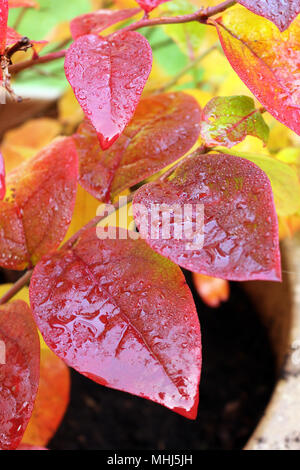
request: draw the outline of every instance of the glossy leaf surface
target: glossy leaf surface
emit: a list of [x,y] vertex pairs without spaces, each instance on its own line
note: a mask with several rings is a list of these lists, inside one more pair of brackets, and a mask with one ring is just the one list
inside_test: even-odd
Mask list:
[[216,97],[209,101],[202,111],[201,120],[201,135],[204,141],[207,146],[223,145],[230,148],[245,139],[248,134],[260,138],[266,145],[269,135],[269,129],[260,112],[256,109],[252,98],[245,96],[231,96],[229,97]]
[[54,354],[42,341],[41,347],[40,370],[40,376],[39,387],[32,415],[23,437],[22,442],[28,444],[36,446],[46,446],[50,440],[54,435],[58,428],[68,406],[70,389],[70,377],[69,370],[65,363]]
[[92,34],[79,37],[71,46],[66,54],[65,65],[66,76],[72,87],[76,97],[84,112],[95,128],[98,134],[101,146],[105,150],[118,138],[132,117],[150,72],[152,64],[152,55],[151,48],[147,40],[137,32],[123,32],[109,38],[103,38]]
[[267,155],[242,152],[237,152],[232,149],[228,151],[223,148],[222,152],[241,157],[246,159],[252,162],[263,170],[268,177],[271,183],[277,214],[280,216],[289,216],[294,214],[300,210],[300,183],[299,178],[295,169],[283,162]]
[[3,54],[5,50],[6,42],[7,27],[8,13],[8,1],[6,0],[0,0],[0,54]]
[[[215,277],[231,280],[250,280],[254,279],[281,280],[280,257],[278,235],[278,225],[270,182],[262,170],[251,162],[231,155],[202,155],[195,152],[174,171],[166,181],[149,183],[138,190],[134,198],[133,207],[135,220],[142,235],[153,249],[189,270]],[[188,211],[185,216],[171,218],[169,237],[164,234],[160,214],[170,214],[170,206],[177,205],[186,212],[188,203],[193,206],[193,215]],[[195,214],[198,207],[203,208],[204,214],[199,211],[198,222]],[[152,224],[144,225],[145,218],[150,216]],[[154,227],[159,228],[157,235],[149,230]],[[175,235],[183,224],[182,236]],[[154,207],[161,209],[154,212]]]
[[264,17],[276,24],[280,31],[284,31],[296,17],[300,12],[300,4],[299,0],[238,0],[238,4],[239,3],[247,8],[256,14]]
[[179,268],[150,249],[143,240],[129,238],[138,234],[120,228],[119,239],[99,239],[94,228],[84,232],[72,250],[63,250],[45,257],[35,268],[30,286],[30,299],[35,319],[44,338],[50,348],[69,365],[98,383],[155,401],[189,418],[195,418],[197,410],[199,381],[201,364],[201,343],[199,322],[191,293]]
[[6,305],[0,306],[0,336],[1,346],[5,346],[5,363],[0,363],[0,449],[15,449],[21,440],[32,412],[35,398],[37,392],[39,379],[39,354],[40,350],[38,333],[29,308],[27,304],[19,299]]
[[137,2],[140,6],[145,12],[149,12],[156,8],[161,4],[166,2],[169,0],[136,0]]
[[0,200],[2,200],[4,198],[6,190],[5,179],[5,168],[4,159],[2,154],[0,151]]
[[224,13],[217,26],[220,39],[223,49],[232,67],[243,81],[262,104],[274,117],[300,135],[300,86],[299,73],[300,51],[300,18],[295,20],[286,32],[280,33],[274,25],[266,20],[253,14],[242,8],[238,8]]
[[130,9],[118,10],[107,10],[109,9],[100,10],[79,16],[72,20],[70,24],[71,33],[73,38],[76,39],[81,36],[89,34],[99,34],[103,30],[119,22],[123,21],[132,17],[142,11],[138,8],[128,8]]
[[6,178],[7,192],[5,200],[0,202],[0,222],[1,226],[0,241],[0,265],[9,269],[23,270],[28,266],[33,265],[48,251],[57,247],[64,237],[71,219],[75,201],[78,172],[78,160],[75,146],[71,138],[63,138],[55,141],[50,146],[46,147],[35,157],[9,173]]
[[179,92],[151,96],[141,100],[132,120],[119,139],[106,151],[101,150],[96,133],[92,126],[86,121],[80,126],[74,138],[76,143],[80,165],[80,184],[95,197],[102,201],[107,201],[116,194],[148,177],[184,155],[195,143],[199,134],[200,109],[194,98],[186,94]]

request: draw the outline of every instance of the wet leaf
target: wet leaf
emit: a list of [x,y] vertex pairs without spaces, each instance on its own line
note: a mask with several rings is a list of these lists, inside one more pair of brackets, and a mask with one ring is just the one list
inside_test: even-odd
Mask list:
[[[281,275],[278,236],[278,225],[270,182],[264,172],[251,162],[235,156],[222,154],[201,155],[196,152],[185,159],[165,181],[152,182],[139,189],[134,198],[133,205],[134,217],[141,234],[155,251],[169,258],[181,266],[194,272],[230,280],[281,280]],[[170,223],[161,223],[160,211],[164,218],[170,216],[170,206],[177,207],[180,214],[170,218]],[[151,224],[144,223],[149,216]]]
[[70,389],[70,377],[69,370],[62,360],[60,359],[42,342],[41,347],[40,370],[40,376],[39,387],[32,415],[21,442],[35,446],[46,446],[50,440],[54,435],[58,428],[68,406]]
[[238,4],[239,3],[247,8],[256,14],[264,17],[276,24],[280,31],[284,31],[296,17],[300,12],[300,5],[299,0],[238,0]]
[[136,32],[123,32],[107,38],[103,38],[92,34],[79,37],[71,46],[66,54],[65,67],[66,76],[72,87],[76,97],[84,112],[95,128],[98,134],[101,146],[105,150],[118,138],[132,117],[150,72],[152,63],[152,53],[149,43],[143,36]]
[[269,129],[262,116],[259,110],[255,109],[254,99],[246,96],[232,96],[228,97],[216,97],[209,101],[202,111],[200,133],[207,146],[223,145],[230,148],[245,139],[248,134],[259,138],[266,144],[269,136]]
[[130,18],[142,11],[139,8],[131,9],[117,10],[110,10],[106,9],[100,10],[82,15],[77,17],[71,21],[70,25],[72,36],[75,40],[76,39],[81,36],[89,34],[98,34],[102,31],[115,24]]
[[193,273],[193,282],[198,294],[202,299],[209,307],[216,308],[220,306],[222,302],[229,300],[230,290],[229,282],[226,280],[212,277],[197,273]]
[[0,363],[0,448],[5,450],[14,449],[18,446],[21,440],[32,412],[35,398],[37,392],[39,379],[39,356],[40,350],[38,333],[29,308],[27,304],[20,299],[0,307],[0,340],[5,348],[5,363]]
[[0,153],[0,200],[2,200],[4,198],[6,190],[5,179],[5,166],[3,156],[1,152]]
[[170,0],[136,0],[136,1],[145,12],[150,12],[161,4],[166,2]]
[[35,269],[30,283],[30,299],[36,321],[48,346],[70,366],[100,384],[146,398],[161,404],[189,418],[195,418],[197,412],[198,390],[201,362],[201,343],[199,323],[192,296],[178,267],[154,252],[141,239],[131,239],[138,234],[119,228],[119,239],[99,239],[100,234],[94,228],[84,232],[72,250],[65,249],[51,255],[45,256]]
[[0,246],[0,265],[9,269],[22,270],[38,261],[48,251],[56,248],[64,237],[71,219],[75,201],[77,181],[77,155],[75,146],[71,138],[57,139],[52,144],[45,148],[35,157],[8,174],[6,179],[7,191],[5,200],[0,202],[0,223],[1,227]]
[[[8,1],[6,0],[0,0],[0,56],[4,53],[6,45],[7,26],[8,14]],[[2,74],[2,71],[0,73]]]
[[262,104],[274,117],[300,135],[300,87],[299,72],[300,50],[300,18],[295,20],[286,32],[280,33],[274,25],[263,18],[257,16],[242,8],[236,8],[223,14],[222,19],[216,24],[223,49],[232,67],[243,81]]
[[182,92],[150,96],[141,100],[132,120],[119,139],[106,151],[101,150],[96,133],[91,125],[86,121],[80,126],[76,135],[74,136],[79,157],[80,167],[80,184],[95,197],[102,201],[107,201],[123,190],[141,181],[184,155],[195,143],[199,134],[200,109],[194,98]]
[[[289,216],[294,214],[300,210],[300,182],[296,170],[285,163],[270,156],[266,155],[243,152],[239,152],[232,150],[228,153],[244,158],[252,162],[262,169],[266,174],[271,182],[277,214],[280,216]],[[222,148],[222,152],[226,153],[228,152]]]

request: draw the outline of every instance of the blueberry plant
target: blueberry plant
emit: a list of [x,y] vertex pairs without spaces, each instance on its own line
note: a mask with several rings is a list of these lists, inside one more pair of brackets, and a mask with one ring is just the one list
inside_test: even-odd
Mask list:
[[[202,1],[200,5],[163,0],[138,0],[135,6],[123,9],[115,5],[75,17],[70,24],[71,39],[45,54],[41,53],[45,43],[22,35],[8,25],[8,8],[34,8],[38,3],[32,0],[0,0],[0,47],[2,92],[16,97],[13,78],[24,70],[63,58],[66,78],[85,116],[77,129],[65,129],[65,134],[41,145],[37,154],[12,165],[13,155],[0,161],[0,266],[4,269],[25,271],[16,283],[2,293],[0,312],[0,343],[5,350],[5,358],[0,365],[0,449],[37,448],[46,444],[58,423],[62,408],[56,395],[66,404],[68,392],[67,365],[99,384],[152,400],[190,419],[196,418],[201,367],[201,339],[199,322],[192,296],[180,267],[193,271],[201,292],[202,279],[281,281],[278,220],[289,229],[300,214],[299,149],[290,147],[279,156],[256,152],[241,152],[237,146],[250,136],[267,144],[269,136],[268,114],[300,136],[300,33],[300,0]],[[254,95],[213,96],[201,105],[189,90],[173,89],[180,77],[220,46],[234,71]],[[175,37],[190,56],[190,64],[166,86],[147,89],[152,63],[151,34],[156,26],[163,27],[171,41]],[[66,238],[67,229],[72,224],[76,194],[83,189],[102,205],[100,212]],[[113,226],[99,231],[100,224],[126,203],[131,206],[135,223],[128,229]],[[205,27],[220,40],[195,58],[193,48]],[[198,226],[197,215],[193,209],[186,222],[176,216],[171,209],[198,206],[202,208],[202,225]],[[50,428],[46,418],[39,422],[43,407],[54,410]],[[17,297],[30,280],[29,304]],[[177,236],[187,221],[192,233],[191,238]],[[37,128],[28,129],[18,143],[22,148],[29,134],[36,136]],[[168,218],[169,237],[163,236],[163,218]],[[154,235],[145,222],[151,220]],[[176,62],[177,57],[169,56],[167,60]],[[20,61],[20,52],[28,54]]]

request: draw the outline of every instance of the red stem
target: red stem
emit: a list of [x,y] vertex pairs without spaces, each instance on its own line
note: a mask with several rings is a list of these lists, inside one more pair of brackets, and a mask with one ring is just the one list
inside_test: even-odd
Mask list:
[[32,59],[28,60],[9,66],[8,70],[10,74],[15,74],[33,66],[49,62],[64,57],[66,53],[66,50],[60,50],[62,51],[53,52],[43,56],[40,56],[37,58]]

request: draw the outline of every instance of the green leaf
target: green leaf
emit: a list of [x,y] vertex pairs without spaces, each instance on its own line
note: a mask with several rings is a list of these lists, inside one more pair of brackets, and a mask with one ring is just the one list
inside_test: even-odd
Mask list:
[[[202,40],[205,33],[205,26],[200,24],[199,22],[194,21],[194,22],[179,24],[165,25],[163,28],[166,34],[170,37],[177,43],[179,47],[187,56],[192,57],[199,49],[202,43]],[[160,9],[164,15],[173,16],[177,16],[191,14],[198,10],[198,8],[185,0],[173,0],[175,1],[161,5]]]
[[[35,40],[40,40],[44,38],[57,23],[70,20],[79,15],[91,11],[91,4],[86,0],[73,0],[69,1],[53,0],[39,0],[40,8],[38,9],[28,9],[18,29],[18,32]],[[9,20],[8,22],[9,26],[13,26],[20,12],[20,9],[9,9]]]
[[247,135],[251,135],[260,139],[266,144],[269,136],[269,129],[260,112],[255,109],[254,99],[246,96],[231,96],[227,97],[216,97],[210,100],[204,108],[202,112],[201,135],[207,146],[223,145],[230,148],[245,139]]
[[270,156],[248,153],[244,153],[231,150],[229,151],[223,148],[217,151],[241,157],[253,162],[265,172],[271,182],[276,209],[278,216],[289,216],[297,213],[300,209],[300,184],[295,170],[288,165]]

